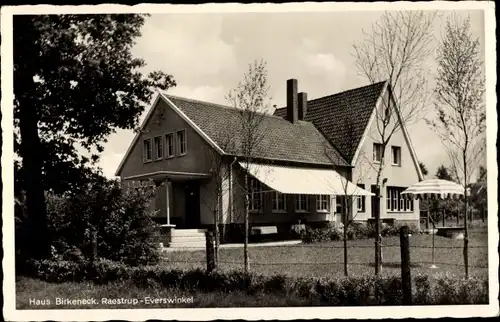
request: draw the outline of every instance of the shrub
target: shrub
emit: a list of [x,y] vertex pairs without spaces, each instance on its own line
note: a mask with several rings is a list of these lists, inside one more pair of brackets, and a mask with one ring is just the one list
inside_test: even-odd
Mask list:
[[[103,259],[92,262],[88,261],[78,262],[44,260],[40,261],[30,260],[23,275],[40,278],[47,281],[56,282],[74,281],[72,282],[91,281],[100,284],[109,282],[130,280],[136,285],[143,288],[168,288],[186,291],[219,292],[229,292],[242,291],[248,294],[271,294],[309,299],[324,305],[337,306],[402,305],[401,281],[399,276],[374,275],[364,276],[309,278],[295,278],[283,275],[267,276],[245,273],[240,271],[208,273],[203,269],[183,270],[176,269],[172,270],[159,265],[147,265],[139,267],[133,267]],[[450,275],[439,275],[431,277],[417,274],[413,278],[413,301],[414,305],[488,304],[488,277],[471,277],[467,279]]]
[[[154,194],[154,189],[145,186],[126,192],[120,185],[119,181],[111,180],[101,177],[94,180],[85,186],[64,195],[46,194],[48,227],[50,232],[52,253],[53,259],[65,261],[82,261],[91,257],[93,243],[97,243],[97,253],[99,257],[121,262],[132,266],[154,264],[159,261],[159,245],[157,241],[157,235],[160,230],[151,217],[152,213],[149,209],[149,203]],[[27,225],[24,215],[25,211],[22,206],[18,206],[16,214],[16,239],[23,241],[26,237],[23,233],[23,226]],[[26,243],[16,242],[16,250],[22,254],[22,247],[26,247]],[[95,231],[97,240],[93,238]]]
[[304,243],[311,243],[331,241],[338,240],[342,239],[342,232],[338,229],[333,226],[322,228],[312,228],[306,226],[306,228],[301,234],[301,238]]

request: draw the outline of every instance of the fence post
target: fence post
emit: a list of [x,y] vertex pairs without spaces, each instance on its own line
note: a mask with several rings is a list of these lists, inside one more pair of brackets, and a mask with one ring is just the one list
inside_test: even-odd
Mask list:
[[211,272],[215,270],[216,266],[215,259],[215,255],[214,238],[213,234],[211,231],[207,231],[206,234],[206,252],[207,268],[207,272]]
[[403,226],[400,230],[400,236],[401,258],[401,273],[402,281],[403,303],[405,305],[412,305],[411,283],[410,262],[410,255],[409,234],[409,230],[408,226]]

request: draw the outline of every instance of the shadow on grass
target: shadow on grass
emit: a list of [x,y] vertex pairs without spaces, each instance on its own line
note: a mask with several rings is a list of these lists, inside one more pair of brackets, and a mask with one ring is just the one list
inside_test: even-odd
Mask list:
[[[383,262],[382,265],[382,267],[391,268],[401,268],[401,263],[399,262]],[[422,267],[422,265],[418,263],[410,263],[410,267],[413,268],[418,268]],[[366,265],[371,267],[375,267],[375,263],[371,262],[372,263],[366,263]]]

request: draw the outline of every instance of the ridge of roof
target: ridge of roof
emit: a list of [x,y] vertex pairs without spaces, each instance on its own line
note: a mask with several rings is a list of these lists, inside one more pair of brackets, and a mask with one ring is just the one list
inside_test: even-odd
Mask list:
[[[315,102],[319,100],[331,98],[333,98],[338,95],[347,94],[357,91],[359,91],[364,90],[373,86],[374,87],[379,86],[387,82],[387,80],[383,80],[385,81],[381,81],[374,83],[370,84],[359,87],[353,88],[332,94],[327,95],[312,99],[308,99],[308,103]],[[275,112],[278,110],[282,110],[287,108],[286,107],[276,108]]]
[[[177,99],[200,104],[206,105],[210,105],[214,107],[217,107],[227,109],[233,111],[239,111],[239,109],[235,107],[212,102],[189,98],[170,94],[166,94],[163,90],[162,93],[163,95],[169,98]],[[256,113],[268,117],[279,119],[283,120],[282,119],[284,118],[269,113],[258,111],[254,112]],[[303,122],[311,123],[312,122],[302,121]]]

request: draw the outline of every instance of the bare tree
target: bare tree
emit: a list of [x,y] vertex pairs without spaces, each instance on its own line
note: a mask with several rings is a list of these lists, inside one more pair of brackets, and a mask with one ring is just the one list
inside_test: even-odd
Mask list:
[[[218,151],[210,147],[204,148],[205,154],[205,158],[210,165],[211,183],[214,186],[207,190],[202,201],[206,207],[208,207],[213,215],[213,229],[215,237],[215,243],[214,247],[215,251],[215,259],[216,265],[218,265],[219,257],[219,247],[221,240],[221,235],[220,228],[223,217],[228,214],[229,209],[224,209],[222,206],[222,198],[231,191],[228,182],[230,175],[230,169],[228,159]],[[218,143],[219,147],[224,151],[234,151],[235,142],[234,141],[234,137],[227,132],[223,137],[222,135]],[[225,235],[224,230],[222,235]]]
[[382,101],[380,110],[376,110],[376,133],[372,133],[373,139],[379,143],[381,151],[380,162],[377,167],[376,190],[376,199],[379,206],[375,214],[376,224],[375,259],[375,275],[381,271],[381,221],[380,217],[381,209],[381,176],[385,162],[385,150],[393,135],[400,130],[402,124],[408,124],[418,119],[425,110],[429,97],[427,89],[427,82],[426,71],[423,63],[432,52],[433,35],[432,28],[437,13],[427,13],[420,11],[398,11],[396,12],[385,12],[380,19],[373,25],[370,33],[365,33],[365,39],[359,43],[354,44],[354,48],[357,68],[360,74],[365,77],[372,83],[387,81],[390,86],[391,93],[397,103],[393,105],[391,99],[386,95]]
[[232,106],[238,109],[240,113],[240,142],[238,142],[239,152],[244,164],[244,184],[243,191],[245,196],[244,201],[244,260],[245,272],[249,272],[248,242],[249,232],[249,195],[251,192],[249,188],[249,179],[250,163],[258,151],[265,134],[264,123],[265,118],[270,106],[270,99],[268,95],[269,88],[268,81],[267,65],[265,61],[261,59],[250,64],[248,69],[243,78],[234,89],[230,90],[226,98]]
[[[450,158],[452,174],[466,190],[471,182],[471,177],[486,149],[485,133],[486,127],[486,112],[484,104],[484,79],[483,62],[480,56],[480,46],[479,39],[474,39],[470,32],[470,23],[469,18],[462,23],[459,18],[453,16],[447,20],[445,31],[438,50],[438,67],[437,84],[435,90],[436,97],[435,106],[436,118],[427,121],[440,137]],[[468,233],[467,220],[468,196],[465,200],[464,229],[464,260],[466,277],[468,277]]]
[[[363,207],[366,207],[366,201],[364,196],[358,196],[358,190],[354,190],[350,188],[350,184],[360,185],[366,174],[365,170],[372,166],[371,161],[365,155],[363,151],[359,156],[359,172],[354,176],[357,178],[353,180],[352,169],[342,172],[342,192],[335,197],[341,197],[339,201],[342,203],[342,228],[343,240],[344,262],[344,275],[348,277],[348,248],[347,244],[348,236],[348,228],[355,220],[360,211],[356,204],[360,202]],[[349,137],[354,137],[356,130],[354,125],[356,121],[355,119],[357,116],[352,113],[347,112],[339,123],[343,128],[343,132]],[[343,157],[333,152],[328,144],[325,148],[325,154],[333,164],[338,164],[343,161]],[[357,149],[357,145],[350,145],[345,148],[345,153],[349,155],[353,155]],[[344,108],[348,111],[352,105],[349,100],[344,99]]]

